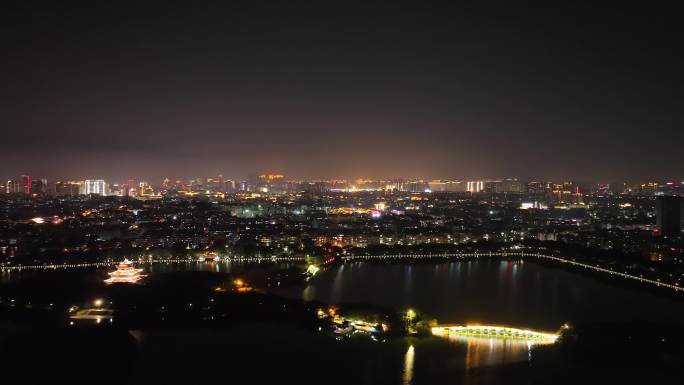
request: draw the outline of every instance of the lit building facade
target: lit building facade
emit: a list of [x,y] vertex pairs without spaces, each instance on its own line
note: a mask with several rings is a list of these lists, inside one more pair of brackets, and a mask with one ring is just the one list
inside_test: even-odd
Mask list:
[[98,195],[105,196],[107,195],[106,190],[106,182],[103,180],[86,180],[84,186],[84,193],[87,195],[93,194]]
[[475,193],[483,191],[485,182],[483,181],[470,181],[466,183],[466,188],[468,192]]
[[435,192],[466,192],[466,183],[458,181],[444,180],[432,180],[428,182],[428,187],[430,191]]

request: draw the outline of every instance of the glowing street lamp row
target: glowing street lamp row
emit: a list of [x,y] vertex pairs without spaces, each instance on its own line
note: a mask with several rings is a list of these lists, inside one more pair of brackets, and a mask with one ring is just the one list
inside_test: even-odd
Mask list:
[[[528,257],[551,260],[557,262],[587,269],[656,286],[673,290],[679,292],[684,292],[684,287],[674,284],[670,284],[608,269],[592,265],[541,253],[518,251],[508,251],[506,252],[479,252],[420,254],[369,255],[343,256],[342,260],[346,262],[379,260],[432,259],[454,258],[458,259],[488,257],[517,257],[524,258]],[[110,260],[109,262],[100,262],[73,264],[67,264],[0,266],[0,272],[28,270],[45,270],[54,269],[110,266],[116,263]],[[281,261],[288,262],[303,261],[304,257],[254,257],[235,256],[224,258],[228,262],[276,262]],[[165,259],[139,258],[138,263],[177,263],[204,262],[200,259],[190,258],[169,258]]]
[[[0,272],[6,272],[28,270],[50,270],[93,267],[105,267],[119,264],[115,261],[104,261],[102,262],[72,263],[68,264],[23,265],[0,266]],[[298,262],[306,259],[303,257],[255,257],[233,256],[222,259],[226,262]],[[133,262],[142,264],[163,263],[195,263],[206,262],[200,258],[180,258],[141,258]]]
[[488,252],[454,253],[416,254],[373,255],[365,255],[342,257],[344,261],[365,260],[386,260],[423,259],[466,258],[495,257],[518,257],[523,258],[528,257],[551,260],[557,262],[587,269],[644,283],[673,290],[680,292],[684,292],[684,287],[674,284],[670,284],[625,273],[619,272],[601,267],[540,253],[519,251],[508,251],[506,252]]

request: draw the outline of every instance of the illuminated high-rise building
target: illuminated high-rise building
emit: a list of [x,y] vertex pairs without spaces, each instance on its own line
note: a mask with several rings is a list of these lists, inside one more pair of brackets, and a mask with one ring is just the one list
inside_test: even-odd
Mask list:
[[43,178],[41,179],[33,179],[31,182],[30,190],[32,194],[43,195],[47,194],[48,184],[47,179]]
[[5,187],[6,193],[29,194],[31,194],[31,177],[27,175],[21,175],[19,179],[12,180],[8,180]]
[[506,178],[501,183],[501,192],[508,193],[522,193],[525,191],[524,184],[515,178]]
[[422,192],[429,187],[425,181],[421,180],[411,180],[405,182],[401,184],[400,189],[400,191],[417,192]]
[[20,180],[20,187],[21,191],[18,191],[25,194],[31,194],[31,177],[28,175],[21,175]]
[[103,196],[107,195],[106,192],[106,184],[104,180],[86,180],[85,182],[84,191],[86,195],[94,194]]
[[142,180],[139,184],[139,196],[149,196],[154,194],[154,190],[152,186],[148,183]]
[[284,193],[286,190],[286,182],[282,174],[263,174],[258,176],[252,175],[249,176],[249,185],[248,187],[249,191],[255,191],[265,193],[276,193],[274,194]]
[[470,181],[466,183],[466,188],[468,192],[475,193],[483,191],[485,182],[483,181]]
[[553,189],[553,184],[554,183],[550,182],[533,181],[528,183],[526,187],[527,191],[531,194],[546,195],[551,193]]
[[17,193],[21,192],[21,186],[19,181],[17,180],[8,180],[6,184],[6,193],[10,194]]
[[58,196],[75,196],[79,194],[80,186],[79,182],[71,181],[55,181],[51,186],[51,194]]
[[125,193],[123,189],[122,185],[118,184],[119,183],[109,184],[109,195],[118,196],[125,196]]
[[444,180],[432,180],[428,182],[428,187],[430,191],[435,192],[465,192],[467,187],[466,183],[458,181]]

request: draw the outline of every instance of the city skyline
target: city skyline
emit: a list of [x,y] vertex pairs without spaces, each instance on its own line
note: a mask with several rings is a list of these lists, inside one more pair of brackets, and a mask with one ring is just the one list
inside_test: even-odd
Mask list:
[[[567,180],[559,181],[529,180],[514,178],[482,179],[478,180],[402,178],[370,179],[366,178],[346,179],[324,179],[310,180],[289,178],[284,174],[266,173],[262,174],[251,174],[245,178],[230,178],[222,175],[181,179],[177,178],[158,181],[148,179],[128,178],[121,181],[113,180],[82,178],[67,180],[51,180],[22,175],[18,178],[0,181],[0,192],[33,196],[64,196],[89,195],[131,197],[145,199],[157,199],[182,195],[192,197],[199,195],[213,196],[236,193],[249,195],[253,193],[275,196],[300,192],[378,192],[441,193],[485,193],[489,194],[508,193],[521,196],[530,193],[545,199],[551,196],[572,201],[584,195],[684,196],[684,181],[635,181],[585,182]],[[528,202],[529,207],[537,207],[539,201],[534,203]]]
[[12,173],[4,177],[0,177],[0,184],[12,182],[19,182],[23,179],[28,178],[28,184],[44,181],[55,182],[85,182],[90,180],[116,184],[134,182],[150,183],[154,185],[163,184],[166,180],[172,183],[179,182],[214,181],[248,181],[252,179],[275,175],[281,180],[289,182],[314,182],[318,181],[329,182],[343,182],[352,184],[373,182],[394,181],[450,182],[466,183],[508,181],[518,181],[522,183],[572,183],[584,185],[626,183],[626,184],[653,183],[665,185],[673,185],[684,184],[684,178],[671,177],[661,178],[650,177],[642,178],[608,178],[598,179],[576,178],[555,178],[506,176],[490,177],[476,176],[471,178],[451,176],[432,177],[420,176],[406,176],[406,175],[371,177],[367,175],[345,176],[330,175],[323,177],[309,178],[297,177],[289,174],[268,172],[256,172],[242,173],[238,175],[226,175],[220,172],[215,174],[199,173],[192,175],[175,176],[168,174],[158,177],[129,174],[123,177],[107,177],[100,173],[95,174],[66,176],[62,174],[55,176],[38,175],[30,173]]

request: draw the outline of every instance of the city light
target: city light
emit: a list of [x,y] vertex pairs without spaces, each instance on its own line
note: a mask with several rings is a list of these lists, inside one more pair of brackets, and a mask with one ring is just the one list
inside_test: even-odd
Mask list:
[[675,4],[554,2],[540,6],[519,2],[277,2],[225,2],[171,4],[90,2],[85,6],[15,2],[3,8],[3,97],[0,196],[0,360],[7,383],[92,382],[142,383],[395,384],[632,383],[677,384],[684,380],[684,248],[684,126],[681,15]]
[[126,259],[118,264],[116,270],[109,273],[110,277],[103,282],[108,284],[117,283],[137,283],[146,276],[140,273],[144,270],[142,269],[138,269],[134,267],[132,262]]
[[315,276],[320,270],[320,268],[315,265],[311,264],[307,266],[306,273],[312,276]]
[[480,336],[499,338],[508,338],[523,339],[543,343],[552,343],[556,342],[560,335],[556,333],[549,333],[503,326],[489,325],[456,325],[452,326],[443,326],[433,327],[431,330],[433,335],[442,336],[456,335],[482,337]]

